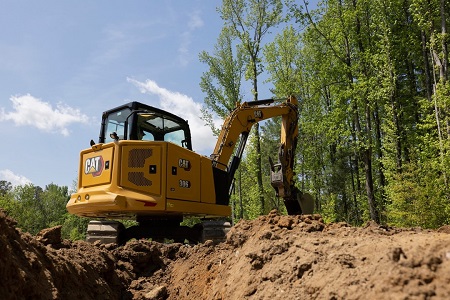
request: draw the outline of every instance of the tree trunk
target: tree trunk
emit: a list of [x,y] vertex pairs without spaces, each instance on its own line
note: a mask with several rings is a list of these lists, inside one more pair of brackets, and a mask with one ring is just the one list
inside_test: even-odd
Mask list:
[[[354,182],[358,180],[355,179],[355,175],[353,164],[353,161],[351,156],[348,157],[349,161],[351,177],[352,195],[353,200],[355,209],[356,216],[355,217],[355,221],[358,226],[361,222],[359,211],[359,207],[357,199],[357,194],[358,194],[356,186],[359,184],[359,179],[357,184]],[[356,175],[357,178],[359,176],[357,175]]]
[[375,201],[373,181],[372,166],[372,157],[371,134],[371,113],[369,103],[366,103],[366,122],[367,144],[363,154],[364,156],[364,160],[366,179],[366,191],[368,199],[369,210],[371,219],[378,223],[380,221],[376,206],[376,201]]
[[242,168],[239,168],[239,201],[240,211],[239,218],[242,219],[243,219],[243,213],[244,211],[242,197]]
[[258,154],[256,155],[257,173],[257,179],[258,189],[260,201],[260,214],[263,215],[265,214],[265,204],[264,193],[262,177],[261,156],[260,134],[259,133],[259,125],[257,122],[255,125],[256,153]]
[[399,116],[398,115],[398,110],[395,96],[391,94],[391,102],[393,121],[395,128],[395,136],[394,134],[396,149],[396,163],[397,171],[400,173],[402,169],[402,145],[401,140]]
[[[365,131],[366,139],[364,148],[362,152],[365,170],[366,190],[368,205],[371,219],[378,223],[379,223],[379,216],[377,211],[375,198],[374,193],[373,179],[372,168],[372,142],[371,113],[369,101],[365,95],[363,99],[364,103],[366,122],[365,127]],[[355,21],[356,31],[356,35],[359,51],[361,54],[365,53],[365,49],[363,43],[361,31],[361,23],[360,18],[356,15]],[[356,114],[357,122],[357,128],[358,132],[360,132],[359,136],[362,137],[363,136],[359,122],[359,118]],[[363,68],[363,74],[367,79],[368,74],[366,65],[364,63]],[[357,1],[353,0],[353,7],[357,12]],[[356,104],[357,100],[355,99],[354,103]]]
[[422,54],[422,55],[424,63],[423,68],[424,66],[425,79],[425,83],[427,96],[427,100],[431,102],[432,98],[432,82],[430,69],[429,58],[427,48],[427,40],[426,35],[424,30],[422,30],[421,33]]
[[[445,86],[448,79],[448,59],[447,38],[448,40],[447,34],[445,8],[445,0],[441,0],[440,3],[441,30],[441,36],[442,59],[440,69],[440,81],[443,86]],[[449,113],[448,111],[449,109],[445,103],[444,106],[444,110],[445,118],[447,133],[447,139],[450,139],[450,130]],[[444,97],[450,96],[445,91]]]
[[377,102],[375,105],[373,114],[375,126],[376,142],[375,140],[376,150],[376,154],[379,161],[378,168],[378,172],[379,184],[381,188],[382,192],[381,191],[382,202],[383,208],[382,206],[383,211],[385,209],[386,201],[386,196],[385,191],[386,185],[386,181],[384,173],[384,167],[382,161],[383,156],[382,151],[382,146],[381,125],[381,121],[379,115],[379,107]]
[[[265,207],[264,190],[262,176],[262,170],[261,149],[261,145],[259,127],[259,123],[256,123],[254,127],[255,132],[256,146],[256,150],[257,178],[258,190],[260,202],[260,214],[263,215],[265,214]],[[257,101],[258,99],[258,92],[257,69],[257,57],[252,56],[253,64],[253,72],[254,76],[253,81],[254,96],[254,100]]]
[[441,38],[442,40],[441,44],[442,50],[442,60],[440,68],[440,78],[442,81],[442,83],[445,83],[448,78],[448,56],[447,41],[448,37],[446,36],[447,34],[446,20],[445,9],[445,0],[441,0],[440,3],[441,28],[441,32],[442,36],[447,38]]

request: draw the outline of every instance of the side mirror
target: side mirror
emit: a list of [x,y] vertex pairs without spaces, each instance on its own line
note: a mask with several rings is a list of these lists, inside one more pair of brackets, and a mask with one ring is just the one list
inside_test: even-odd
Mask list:
[[116,132],[114,132],[110,134],[110,136],[114,141],[118,141],[119,139],[119,138]]

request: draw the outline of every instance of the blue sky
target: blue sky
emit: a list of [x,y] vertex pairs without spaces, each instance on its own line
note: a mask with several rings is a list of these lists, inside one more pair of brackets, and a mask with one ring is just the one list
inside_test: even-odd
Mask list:
[[2,0],[0,6],[0,126],[3,138],[0,149],[0,180],[7,180],[15,184],[31,183],[43,187],[50,183],[70,186],[77,177],[78,155],[81,150],[89,147],[90,139],[98,140],[100,118],[103,111],[130,101],[140,101],[170,110],[189,120],[192,128],[194,149],[199,153],[209,155],[214,144],[214,139],[210,131],[199,118],[199,112],[204,96],[199,87],[200,77],[205,68],[198,60],[198,53],[203,50],[211,51],[222,26],[222,21],[216,11],[216,6],[221,2],[209,1],[151,1],[145,0],[123,1],[100,0],[94,1],[34,1]]
[[[119,1],[115,0],[77,1],[47,0],[43,1],[0,0],[0,125],[2,140],[0,151],[0,180],[7,180],[15,185],[29,183],[43,187],[51,183],[72,187],[77,177],[79,151],[89,147],[89,140],[98,141],[101,112],[130,101],[139,101],[168,110],[189,120],[193,136],[193,147],[196,152],[206,155],[210,155],[216,141],[210,130],[199,117],[204,96],[199,87],[200,77],[207,67],[198,61],[198,54],[203,50],[212,52],[223,23],[215,9],[222,1],[196,0],[151,1],[147,0]],[[260,96],[267,98],[271,97],[267,87],[260,89]],[[251,99],[251,93],[247,91],[247,98]]]

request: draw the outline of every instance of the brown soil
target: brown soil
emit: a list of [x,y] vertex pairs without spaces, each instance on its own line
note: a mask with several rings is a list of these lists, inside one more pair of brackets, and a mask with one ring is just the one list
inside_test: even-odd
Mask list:
[[210,242],[193,246],[178,244],[164,244],[146,241],[132,241],[123,246],[93,244],[61,240],[59,227],[50,228],[33,237],[15,228],[15,223],[0,210],[0,299],[7,299],[352,299],[450,299],[450,227],[444,227],[436,231],[388,228],[369,223],[360,228],[352,227],[344,223],[324,224],[320,216],[279,216],[275,211],[254,221],[241,221],[231,229],[226,242],[216,245]]

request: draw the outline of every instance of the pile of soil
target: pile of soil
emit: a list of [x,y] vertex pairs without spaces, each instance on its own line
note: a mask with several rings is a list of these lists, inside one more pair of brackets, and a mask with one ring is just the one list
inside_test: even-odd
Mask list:
[[226,242],[215,245],[209,241],[199,245],[165,244],[143,240],[128,242],[125,246],[93,244],[61,240],[60,227],[49,228],[34,237],[15,228],[16,223],[0,210],[0,294],[2,299],[450,299],[450,227],[444,227],[439,230],[403,229],[384,227],[370,222],[360,229],[344,223],[325,224],[320,216],[280,216],[276,211],[252,221],[241,221],[230,230]]

